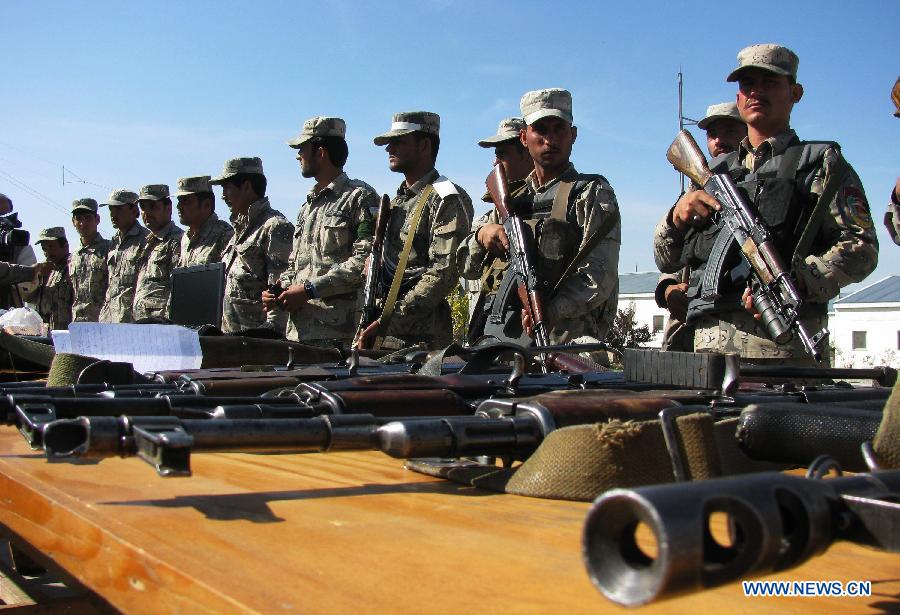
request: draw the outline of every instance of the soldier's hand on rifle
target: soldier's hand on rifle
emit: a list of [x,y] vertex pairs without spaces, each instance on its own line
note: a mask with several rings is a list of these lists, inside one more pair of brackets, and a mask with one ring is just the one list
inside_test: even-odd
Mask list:
[[363,349],[371,348],[374,342],[375,334],[380,324],[380,320],[375,320],[360,333],[354,341],[353,346],[354,348]]
[[671,214],[672,222],[676,229],[683,232],[692,227],[701,227],[706,224],[710,215],[721,207],[714,197],[701,189],[684,193],[674,207]]
[[273,293],[268,290],[263,290],[261,294],[261,299],[263,306],[264,311],[268,312],[275,309],[280,306],[278,304],[278,299]]
[[304,285],[291,285],[282,293],[277,298],[277,302],[280,307],[287,311],[293,311],[301,308],[308,303],[309,298],[306,292]]
[[501,255],[508,253],[509,247],[509,243],[507,235],[502,225],[498,224],[485,224],[478,232],[476,238],[481,245],[492,254]]
[[35,271],[35,280],[38,281],[46,279],[52,271],[54,266],[51,262],[42,262],[34,265]]
[[673,317],[683,322],[686,318],[688,304],[688,300],[686,294],[688,287],[687,283],[680,283],[678,284],[672,284],[667,287],[664,295],[667,308]]
[[756,320],[761,320],[761,315],[756,309],[753,303],[753,300],[751,288],[748,286],[744,291],[742,297],[742,301],[745,309],[753,315]]
[[523,331],[530,337],[535,337],[535,334],[533,326],[533,319],[530,312],[527,308],[523,308],[521,312],[521,322]]

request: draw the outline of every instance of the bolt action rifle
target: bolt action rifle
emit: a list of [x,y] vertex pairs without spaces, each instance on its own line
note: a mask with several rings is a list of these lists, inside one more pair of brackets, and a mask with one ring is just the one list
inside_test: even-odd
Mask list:
[[695,310],[700,303],[708,304],[720,296],[719,285],[722,279],[722,268],[734,239],[750,271],[753,302],[771,339],[778,344],[785,344],[791,340],[795,331],[805,349],[817,362],[821,360],[820,345],[829,333],[825,328],[812,336],[798,317],[804,301],[795,283],[776,248],[770,231],[740,193],[729,174],[712,174],[705,157],[689,132],[681,130],[667,151],[667,158],[677,170],[689,177],[720,203],[721,209],[713,215],[713,222],[722,221],[725,241],[717,241],[706,267],[700,290],[700,296],[691,300]]
[[370,256],[368,260],[365,282],[363,290],[363,303],[362,312],[356,335],[357,340],[364,330],[379,318],[380,312],[378,302],[377,291],[383,256],[383,248],[387,225],[390,214],[390,198],[385,194],[382,198],[378,211]]

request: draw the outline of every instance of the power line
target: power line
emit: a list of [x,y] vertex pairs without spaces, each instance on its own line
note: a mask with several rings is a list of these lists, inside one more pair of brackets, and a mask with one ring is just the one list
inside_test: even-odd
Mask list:
[[0,176],[19,188],[23,190],[33,197],[47,205],[69,216],[70,211],[61,204],[49,197],[43,194],[21,180],[0,169]]
[[[107,190],[112,190],[111,187],[92,182],[84,179],[70,169],[65,167],[63,164],[62,169],[62,182],[64,187],[68,183],[79,183],[93,186],[103,188]],[[71,181],[67,182],[66,179],[67,174],[76,178],[77,181]]]

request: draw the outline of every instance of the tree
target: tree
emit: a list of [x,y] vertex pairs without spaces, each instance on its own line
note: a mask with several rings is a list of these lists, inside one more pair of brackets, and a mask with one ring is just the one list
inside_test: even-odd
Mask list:
[[466,338],[467,328],[469,317],[469,298],[468,294],[461,285],[457,285],[448,298],[450,306],[453,329],[453,341],[460,343],[464,342]]
[[626,348],[636,348],[650,341],[654,336],[647,325],[637,325],[635,314],[636,308],[634,302],[630,302],[627,308],[618,310],[606,339],[608,345],[621,353]]

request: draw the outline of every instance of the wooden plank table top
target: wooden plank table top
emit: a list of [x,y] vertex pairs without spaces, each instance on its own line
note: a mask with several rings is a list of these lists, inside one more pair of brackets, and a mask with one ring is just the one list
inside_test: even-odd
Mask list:
[[[30,450],[14,429],[0,426],[0,523],[115,607],[130,613],[250,612],[268,613],[369,612],[585,613],[621,611],[592,586],[580,558],[580,534],[589,504],[535,499],[482,491],[405,470],[402,462],[374,452],[307,455],[194,454],[192,478],[163,479],[138,459],[111,459],[96,463],[48,463],[41,454]],[[840,542],[821,557],[770,578],[780,580],[871,580],[872,597],[746,598],[739,583],[642,608],[641,613],[718,611],[729,608],[750,612],[778,610],[790,613],[834,612],[884,612],[900,608],[900,557]]]

